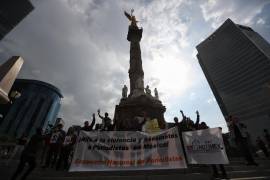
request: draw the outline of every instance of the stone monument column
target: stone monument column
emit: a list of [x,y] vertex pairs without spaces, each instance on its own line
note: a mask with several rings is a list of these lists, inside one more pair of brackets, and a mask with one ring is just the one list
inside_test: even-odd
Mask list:
[[137,125],[139,125],[138,118],[145,114],[148,119],[157,119],[161,129],[165,129],[166,123],[164,117],[164,112],[166,111],[166,107],[162,105],[162,102],[157,98],[155,98],[148,94],[144,93],[144,74],[143,70],[141,54],[140,43],[142,36],[143,29],[138,27],[136,23],[136,18],[132,14],[133,11],[131,11],[131,15],[125,12],[126,17],[131,21],[128,31],[127,39],[130,43],[130,66],[129,70],[130,86],[130,95],[126,98],[121,98],[120,102],[115,108],[114,121],[117,130],[123,130],[136,131],[140,129]]
[[144,94],[144,74],[142,65],[141,52],[140,46],[140,42],[142,35],[142,28],[138,28],[138,27],[134,25],[130,25],[129,28],[127,39],[130,43],[130,66],[129,70],[130,86],[130,97],[136,97],[141,95]]

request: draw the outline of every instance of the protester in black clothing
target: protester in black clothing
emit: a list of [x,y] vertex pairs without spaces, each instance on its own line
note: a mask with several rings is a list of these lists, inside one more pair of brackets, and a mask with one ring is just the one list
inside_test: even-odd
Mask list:
[[200,122],[202,123],[198,124],[198,129],[208,129],[209,128],[205,122]]
[[189,118],[185,116],[182,110],[180,110],[180,112],[182,115],[182,121],[181,121],[179,126],[181,131],[183,132],[186,131],[192,131],[194,127],[194,122]]
[[180,112],[182,115],[182,120],[179,124],[179,121],[177,117],[174,117],[174,123],[175,121],[174,127],[175,125],[178,129],[180,137],[181,135],[182,137],[182,132],[189,131],[191,131],[199,128],[199,122],[200,116],[198,111],[196,111],[197,117],[196,123],[194,125],[194,123],[191,119],[186,117],[181,109]]
[[[176,117],[174,117],[174,127],[177,127],[178,129],[179,134],[180,138],[182,135],[183,129],[180,123],[179,122],[178,118]],[[182,138],[181,137],[181,139],[182,139]]]
[[63,126],[62,124],[58,124],[55,130],[52,134],[50,140],[49,149],[46,158],[46,162],[43,168],[46,168],[50,166],[48,165],[54,166],[55,163],[59,153],[61,147],[65,137],[65,131],[62,130]]
[[264,129],[264,137],[268,145],[268,148],[270,148],[270,135],[267,129]]
[[177,127],[178,127],[179,135],[181,130],[181,129],[179,121],[180,120],[176,117],[174,117],[174,126]]
[[[205,125],[207,124],[204,122],[203,122],[200,124],[199,125],[200,119],[200,115],[198,109],[196,112],[196,117],[197,115],[196,119],[196,123],[195,123],[193,128],[194,130],[198,130],[199,129],[204,127],[202,125],[206,124]],[[207,128],[209,127],[207,126],[206,126]]]
[[80,129],[86,131],[92,131],[95,124],[95,113],[93,113],[92,116],[92,121],[90,125],[89,126],[89,122],[87,121],[84,122],[84,126]]
[[56,170],[58,170],[61,168],[62,162],[64,166],[65,171],[66,170],[67,170],[69,166],[69,158],[70,154],[73,149],[74,145],[75,145],[77,136],[76,135],[74,130],[73,127],[70,127],[68,130],[67,134],[63,143],[60,151],[59,158],[56,165]]
[[244,156],[247,162],[247,165],[253,165],[257,166],[258,165],[254,160],[250,151],[249,146],[247,141],[246,136],[247,135],[245,131],[247,130],[243,129],[243,126],[240,126],[239,120],[235,117],[229,116],[229,117],[227,120],[227,121],[231,136],[235,141],[238,146],[240,150]]
[[269,153],[267,149],[265,144],[260,137],[257,137],[256,141],[257,145],[263,152],[267,158],[269,157]]
[[98,112],[98,116],[102,119],[102,126],[103,124],[102,130],[109,131],[113,130],[113,125],[111,123],[112,121],[109,117],[107,112],[105,112],[105,117],[101,116],[100,114],[100,110],[96,111]]
[[93,130],[101,130],[102,128],[102,124],[97,123],[95,126],[95,129]]
[[[187,161],[187,157],[184,146],[182,135],[182,132],[186,129],[181,126],[184,124],[179,123],[179,121],[177,117],[174,117],[174,123],[175,121],[174,126],[175,127],[177,127],[179,135],[179,139],[180,139],[183,151],[184,157],[185,157],[185,161]],[[182,112],[183,118],[184,116]],[[178,152],[179,154],[181,153],[179,152]]]
[[[225,179],[229,178],[227,176],[227,174],[225,168],[223,164],[212,164],[211,166],[213,170],[213,176],[214,178],[221,177]],[[209,129],[208,125],[204,122],[201,122],[200,124],[200,116],[198,111],[196,111],[197,117],[196,124],[195,122],[194,128],[197,130]],[[220,173],[219,175],[218,166],[221,172],[221,175]],[[219,129],[222,130],[222,128]]]
[[36,156],[39,149],[42,143],[43,138],[42,137],[42,130],[41,128],[37,128],[36,130],[36,134],[34,134],[31,138],[29,142],[25,147],[21,155],[21,158],[18,166],[16,171],[13,175],[11,179],[11,180],[15,180],[17,177],[23,170],[26,164],[27,162],[29,166],[29,167],[22,177],[21,180],[25,180],[28,175],[33,171],[36,166]]
[[43,145],[41,155],[40,164],[41,164],[45,163],[43,162],[46,161],[46,156],[49,150],[50,144],[50,140],[52,133],[52,129],[51,129],[52,127],[50,126],[50,129],[46,129],[43,135]]

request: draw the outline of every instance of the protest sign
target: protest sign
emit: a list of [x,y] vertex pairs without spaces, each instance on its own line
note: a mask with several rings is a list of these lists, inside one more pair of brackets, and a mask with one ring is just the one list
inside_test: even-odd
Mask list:
[[164,169],[186,168],[186,165],[178,132],[176,128],[173,128],[162,132],[150,135],[142,132],[122,131],[97,131],[89,132],[81,131],[78,138],[74,155],[70,169],[70,171],[97,171],[130,170]]
[[188,163],[191,164],[228,164],[229,162],[226,153],[225,148],[222,137],[221,130],[218,128],[210,128],[212,129],[208,129],[193,131],[183,132],[182,134],[185,150],[187,157]]

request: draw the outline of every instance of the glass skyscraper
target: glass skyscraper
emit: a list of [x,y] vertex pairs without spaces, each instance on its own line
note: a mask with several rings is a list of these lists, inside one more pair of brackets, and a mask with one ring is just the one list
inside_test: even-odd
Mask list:
[[9,0],[1,0],[0,3],[0,40],[4,38],[6,34],[7,34],[34,9],[34,8],[31,2],[27,0],[21,0],[17,1]]
[[210,86],[221,110],[225,118],[229,115],[233,115],[239,118],[241,122],[247,125],[249,131],[254,137],[262,134],[263,129],[270,129],[270,47],[269,43],[250,27],[239,25],[228,19],[211,35],[196,47],[198,51],[197,57],[201,67]]

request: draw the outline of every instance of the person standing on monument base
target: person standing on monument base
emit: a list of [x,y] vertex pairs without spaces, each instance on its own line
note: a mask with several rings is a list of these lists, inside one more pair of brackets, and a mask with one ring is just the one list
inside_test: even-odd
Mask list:
[[246,137],[246,130],[241,127],[244,127],[240,125],[238,118],[234,117],[230,115],[227,120],[227,124],[230,132],[230,135],[236,143],[238,147],[244,156],[247,162],[247,165],[253,165],[258,166],[258,165],[254,160],[250,151]]
[[104,117],[100,115],[100,111],[98,108],[97,113],[98,111],[98,115],[102,120],[102,127],[103,125],[102,130],[106,131],[110,131],[113,130],[113,125],[111,123],[112,121],[109,117],[107,112],[104,113],[105,117]]
[[25,180],[29,174],[33,171],[36,166],[36,157],[39,150],[41,148],[43,139],[42,134],[42,130],[41,128],[37,128],[36,130],[36,134],[33,135],[28,143],[25,147],[21,155],[21,158],[18,166],[17,169],[13,175],[11,179],[11,180],[15,180],[17,177],[23,170],[26,164],[27,162],[29,166],[29,168],[28,169],[21,178],[21,180]]
[[84,124],[84,125],[81,129],[81,130],[86,131],[92,131],[95,124],[95,113],[93,113],[92,116],[92,121],[90,125],[89,126],[89,121],[85,121]]

